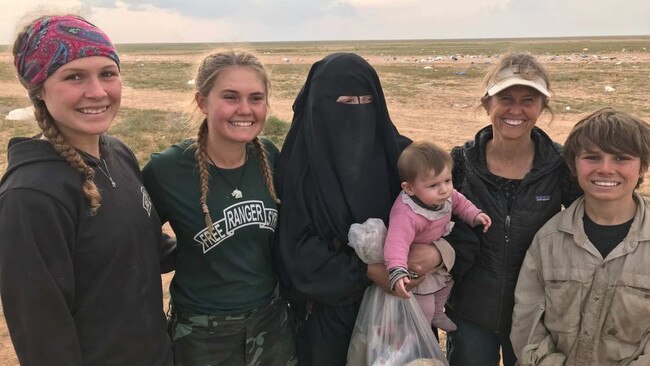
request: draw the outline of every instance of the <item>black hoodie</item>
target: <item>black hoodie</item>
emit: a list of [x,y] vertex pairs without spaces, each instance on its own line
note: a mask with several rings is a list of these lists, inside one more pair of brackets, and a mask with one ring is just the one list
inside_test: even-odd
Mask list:
[[[22,365],[171,365],[170,342],[165,332],[166,324],[162,308],[162,295],[158,251],[161,238],[159,219],[142,184],[138,164],[132,152],[116,138],[101,136],[100,151],[106,163],[103,174],[92,159],[85,161],[96,170],[95,181],[102,196],[101,205],[95,217],[89,214],[89,205],[82,192],[83,176],[56,153],[50,143],[44,140],[15,138],[9,142],[7,171],[0,182],[0,291],[4,313],[15,350]],[[112,187],[108,175],[116,182],[116,188]]]

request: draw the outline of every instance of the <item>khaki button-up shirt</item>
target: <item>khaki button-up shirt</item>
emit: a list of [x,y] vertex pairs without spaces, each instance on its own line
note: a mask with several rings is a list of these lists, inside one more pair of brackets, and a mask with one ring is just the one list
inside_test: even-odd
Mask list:
[[516,289],[511,340],[520,365],[650,365],[650,210],[640,196],[634,195],[638,205],[636,216],[626,237],[605,259],[586,236],[582,220],[584,213],[584,198],[579,199],[568,208],[555,216],[537,233],[523,263]]

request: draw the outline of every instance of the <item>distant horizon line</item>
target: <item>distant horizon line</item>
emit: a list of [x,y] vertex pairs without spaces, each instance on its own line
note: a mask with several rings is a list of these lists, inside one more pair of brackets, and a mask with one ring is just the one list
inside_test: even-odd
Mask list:
[[[314,40],[254,41],[208,41],[186,42],[115,42],[115,46],[124,45],[157,45],[186,44],[190,45],[213,44],[240,44],[244,43],[257,44],[288,43],[325,43],[348,42],[397,42],[420,41],[452,42],[457,41],[505,41],[528,40],[569,40],[573,39],[577,40],[592,39],[618,39],[641,38],[650,38],[650,34],[643,35],[639,34],[636,35],[631,34],[627,35],[603,35],[581,36],[555,36],[523,37],[488,37],[466,38],[405,38],[383,39],[352,39],[348,40],[344,39]],[[12,44],[0,44],[0,47],[8,47]]]
[[[150,45],[202,45],[225,44],[272,44],[293,43],[297,44],[314,43],[360,42],[420,42],[424,41],[443,42],[461,42],[474,41],[478,42],[499,41],[521,41],[566,40],[629,39],[637,39],[650,38],[650,34],[640,35],[631,35],[604,35],[582,36],[558,36],[554,37],[550,36],[528,37],[500,37],[466,38],[442,38],[438,39],[432,38],[406,38],[384,39],[362,39],[348,40],[342,39],[320,40],[301,40],[279,41],[218,41],[178,42],[115,42],[115,46]],[[0,52],[10,50],[13,44],[0,44]]]
[[119,42],[114,44],[118,45],[125,44],[125,45],[142,44],[216,44],[251,43],[291,43],[336,42],[382,42],[405,41],[438,41],[442,42],[447,41],[487,41],[522,40],[543,40],[566,39],[605,39],[628,38],[650,38],[650,34],[638,34],[636,35],[631,34],[627,35],[601,35],[579,36],[540,36],[536,37],[532,36],[528,37],[488,37],[466,38],[411,38],[377,39],[332,39],[310,40],[287,40],[265,41],[210,41],[188,42]]

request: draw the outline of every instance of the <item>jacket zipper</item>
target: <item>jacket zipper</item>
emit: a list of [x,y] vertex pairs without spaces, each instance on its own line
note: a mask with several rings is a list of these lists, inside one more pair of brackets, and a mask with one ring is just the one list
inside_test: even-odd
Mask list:
[[[505,222],[505,245],[503,259],[503,275],[501,281],[501,296],[505,295],[505,290],[507,278],[508,268],[508,254],[510,238],[511,217],[510,212],[506,215]],[[502,320],[502,315],[503,301],[500,301],[499,304],[496,328],[499,333]],[[514,200],[513,205],[514,207]]]
[[[509,211],[506,215],[505,220],[505,234],[504,238],[505,242],[503,267],[503,275],[501,281],[501,286],[500,295],[502,298],[505,293],[506,282],[508,265],[507,264],[507,257],[509,245],[510,237],[509,233],[511,224],[511,218],[510,214],[512,209],[515,205],[515,202],[519,194],[521,183],[518,188]],[[500,333],[500,328],[502,316],[503,301],[499,301],[497,312],[497,321],[496,325],[497,333]],[[475,169],[478,174],[477,174],[483,182],[492,186],[497,190],[500,188],[494,184],[489,178],[484,175],[479,171]],[[469,161],[466,156],[466,161]]]

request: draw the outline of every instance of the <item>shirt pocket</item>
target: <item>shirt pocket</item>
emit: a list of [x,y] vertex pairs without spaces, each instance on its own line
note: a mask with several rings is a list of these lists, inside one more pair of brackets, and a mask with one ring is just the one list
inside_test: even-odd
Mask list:
[[544,324],[551,333],[571,333],[576,332],[580,324],[580,311],[583,288],[581,282],[566,280],[545,280],[545,294],[546,310],[544,316]]
[[650,289],[644,288],[621,285],[617,285],[614,289],[614,293],[609,311],[604,323],[603,331],[607,336],[615,338],[631,344],[638,344],[650,330]]

